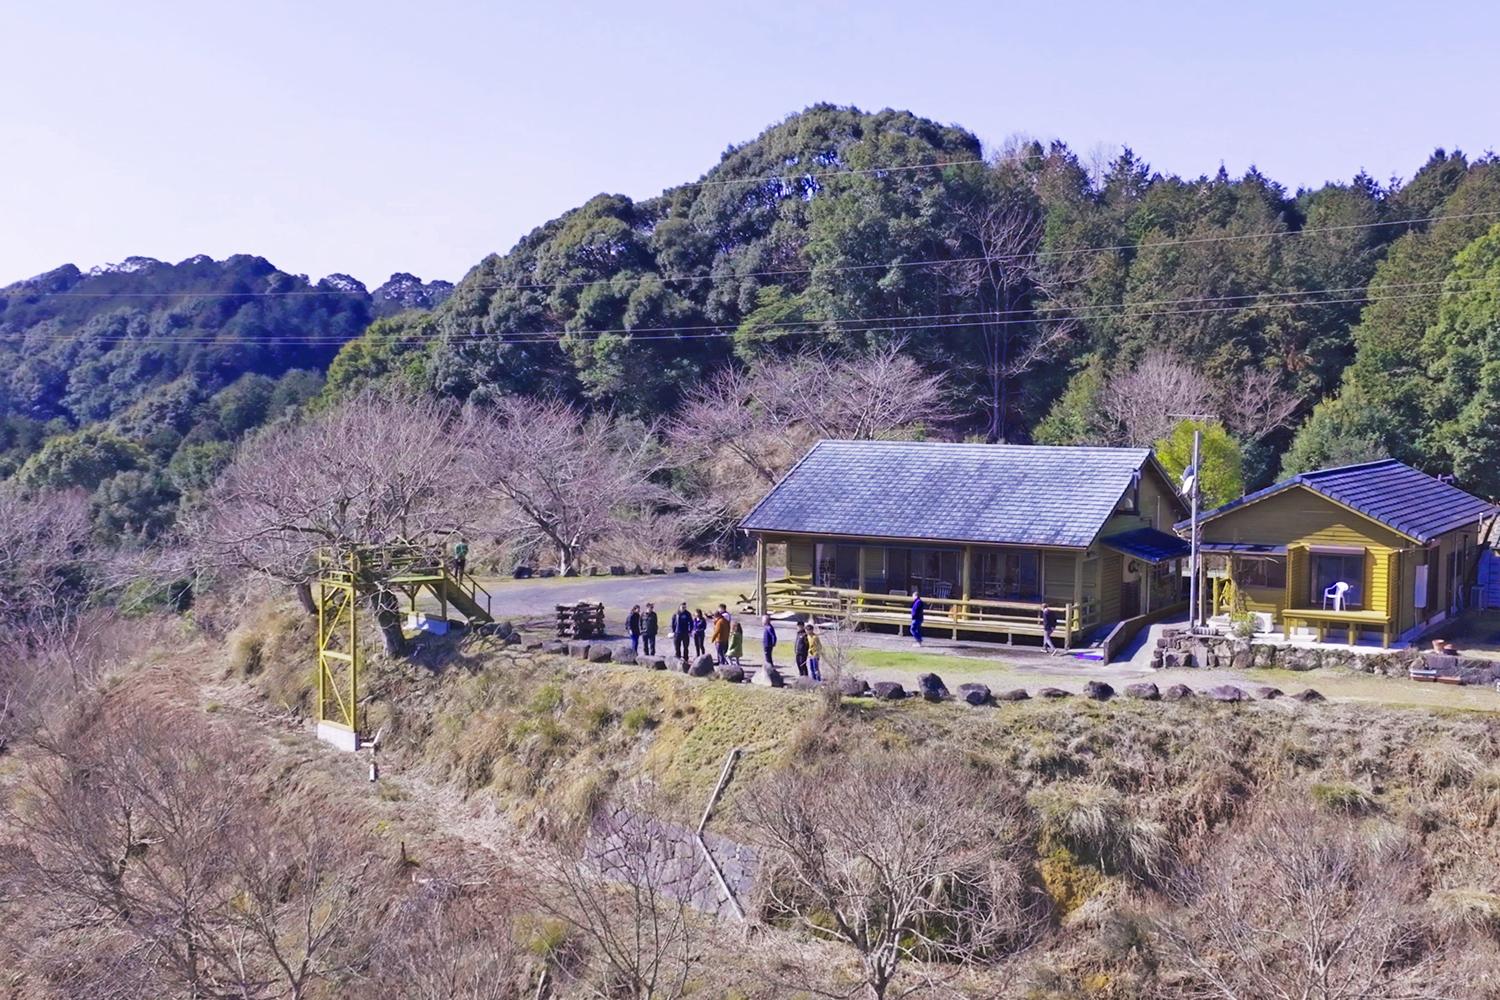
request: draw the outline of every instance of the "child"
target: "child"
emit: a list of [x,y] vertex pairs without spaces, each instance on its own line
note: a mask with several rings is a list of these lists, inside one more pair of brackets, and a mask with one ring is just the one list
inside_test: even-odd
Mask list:
[[742,624],[736,620],[732,625],[729,643],[728,659],[730,663],[736,666],[740,666],[744,640]]
[[817,632],[816,626],[809,624],[808,629],[808,666],[811,678],[815,681],[821,682],[820,664],[821,646],[821,639]]

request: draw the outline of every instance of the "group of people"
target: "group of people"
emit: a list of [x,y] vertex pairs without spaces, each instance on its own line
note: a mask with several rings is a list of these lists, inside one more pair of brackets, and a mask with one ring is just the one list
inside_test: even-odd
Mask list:
[[[668,632],[672,639],[674,657],[685,663],[692,657],[705,655],[711,643],[716,665],[742,666],[744,635],[743,624],[722,604],[709,616],[701,609],[692,612],[684,601],[668,620]],[[654,603],[632,606],[626,618],[625,625],[633,653],[656,656],[660,621]],[[820,680],[821,640],[814,625],[798,624],[794,652],[798,673]],[[774,651],[779,638],[771,615],[762,616],[762,644],[764,663],[774,668]]]
[[[709,617],[700,609],[693,613],[684,601],[668,620],[668,631],[672,639],[674,656],[685,663],[691,655],[704,656],[709,642],[713,643],[716,665],[740,665],[743,649],[744,637],[742,624],[734,618],[723,603]],[[643,611],[640,605],[633,605],[626,619],[626,628],[633,652],[656,655],[656,642],[660,627],[658,614],[653,603],[647,603]],[[774,646],[774,633],[769,643]]]

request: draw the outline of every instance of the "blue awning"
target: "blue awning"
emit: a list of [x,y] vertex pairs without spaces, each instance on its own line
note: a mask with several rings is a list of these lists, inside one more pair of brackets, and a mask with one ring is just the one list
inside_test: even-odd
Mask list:
[[1190,554],[1189,543],[1177,536],[1152,528],[1140,528],[1103,538],[1100,543],[1132,558],[1154,564],[1180,558],[1187,558]]

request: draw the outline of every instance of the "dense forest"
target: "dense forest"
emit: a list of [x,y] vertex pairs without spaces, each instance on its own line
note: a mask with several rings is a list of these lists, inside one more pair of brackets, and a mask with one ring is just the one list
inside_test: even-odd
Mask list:
[[311,283],[251,256],[168,264],[141,258],[85,275],[71,265],[0,290],[0,470],[26,484],[94,490],[104,522],[125,533],[148,534],[170,522],[175,503],[205,486],[248,430],[376,386],[405,386],[440,397],[491,402],[513,395],[555,398],[648,425],[679,417],[719,372],[753,370],[772,380],[779,367],[814,354],[829,366],[891,350],[943,381],[945,399],[919,433],[995,441],[1164,443],[1182,413],[1198,414],[1236,468],[1225,489],[1262,485],[1284,472],[1390,454],[1490,495],[1500,492],[1500,435],[1487,415],[1500,390],[1500,161],[1439,150],[1407,180],[1354,179],[1292,193],[1257,171],[1187,179],[1156,171],[1129,148],[1107,163],[1087,163],[1062,143],[1018,142],[987,152],[972,133],[902,112],[816,106],[729,150],[704,177],[643,201],[601,194],[477,264],[455,288],[400,275],[372,294],[346,275]]

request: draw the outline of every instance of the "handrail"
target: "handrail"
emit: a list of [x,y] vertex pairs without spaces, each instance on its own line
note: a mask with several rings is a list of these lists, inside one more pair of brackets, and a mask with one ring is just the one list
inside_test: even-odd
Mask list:
[[[930,617],[938,620],[957,624],[965,622],[988,624],[1034,624],[1044,608],[1050,606],[1060,611],[1063,626],[1073,632],[1081,631],[1094,602],[1090,599],[1079,602],[1001,601],[984,598],[923,598]],[[806,586],[785,579],[767,583],[767,599],[778,603],[806,605],[810,611],[822,608],[837,614],[905,614],[909,608],[909,599],[904,595],[879,594],[844,588]]]

